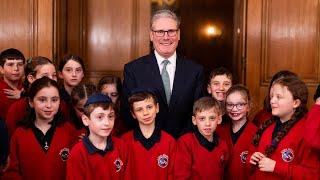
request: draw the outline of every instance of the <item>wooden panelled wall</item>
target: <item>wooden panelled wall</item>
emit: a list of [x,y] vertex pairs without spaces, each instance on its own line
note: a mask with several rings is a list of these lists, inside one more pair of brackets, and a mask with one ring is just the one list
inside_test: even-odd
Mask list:
[[247,63],[246,82],[253,96],[253,102],[258,103],[256,107],[262,104],[264,98],[267,93],[269,83],[273,74],[280,70],[290,70],[297,73],[307,84],[309,91],[309,105],[313,103],[312,100],[316,85],[320,82],[320,59],[319,55],[320,47],[320,35],[319,31],[320,19],[320,4],[319,0],[248,0],[247,21],[247,46],[246,50],[247,56]]
[[92,81],[97,82],[101,76],[108,74],[114,74],[122,77],[122,73],[124,64],[136,58],[149,52],[149,35],[150,1],[146,0],[119,0],[115,1],[111,0],[92,0],[88,1],[84,0],[69,0],[67,6],[67,46],[68,52],[79,54],[86,60],[86,77]]
[[56,64],[66,53],[72,53],[80,55],[85,60],[86,68],[86,78],[96,83],[101,76],[108,74],[114,74],[122,76],[123,65],[133,59],[149,52],[149,34],[150,0],[119,0],[115,1],[111,0],[38,0],[1,0],[0,13],[0,50],[12,47],[19,49],[28,57],[39,55],[48,57],[54,60]]
[[1,0],[0,13],[0,50],[12,47],[16,48],[22,51],[26,57],[38,55],[46,56],[52,59],[53,55],[53,7],[53,0]]

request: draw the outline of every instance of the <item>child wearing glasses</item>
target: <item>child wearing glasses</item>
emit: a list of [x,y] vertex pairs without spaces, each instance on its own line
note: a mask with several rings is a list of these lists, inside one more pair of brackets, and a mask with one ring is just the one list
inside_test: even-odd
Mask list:
[[239,85],[235,85],[228,90],[226,94],[226,102],[225,106],[227,115],[230,120],[226,123],[220,126],[219,130],[217,131],[220,136],[227,142],[228,146],[231,151],[230,161],[227,167],[227,174],[226,172],[227,179],[247,179],[248,175],[245,170],[246,166],[246,160],[248,153],[250,143],[257,129],[254,124],[249,121],[247,116],[250,109],[250,99],[249,90],[245,86]]
[[186,134],[180,137],[177,143],[177,149],[174,168],[174,179],[178,180],[181,179],[223,179],[225,173],[225,169],[229,156],[229,151],[226,142],[218,137],[215,132],[216,128],[222,121],[221,109],[218,101],[210,97],[202,97],[194,103],[193,110],[192,122],[194,125],[194,131]]

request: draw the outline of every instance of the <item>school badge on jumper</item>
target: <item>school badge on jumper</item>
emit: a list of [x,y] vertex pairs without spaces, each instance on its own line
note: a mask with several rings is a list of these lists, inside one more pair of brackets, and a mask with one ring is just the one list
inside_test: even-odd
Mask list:
[[69,153],[69,148],[65,148],[61,149],[61,150],[59,154],[61,157],[62,161],[66,161],[68,159],[70,152]]
[[292,149],[290,148],[285,148],[287,149],[283,149],[281,152],[282,157],[283,161],[288,162],[289,162],[293,161],[294,157],[294,153]]
[[169,158],[166,154],[161,154],[163,155],[159,155],[157,159],[158,163],[158,166],[162,168],[166,168],[168,164]]
[[248,155],[248,151],[244,151],[242,152],[241,152],[240,156],[240,160],[242,163],[246,163],[247,155]]
[[115,169],[116,167],[116,172],[119,172],[121,169],[123,165],[123,163],[120,158],[118,158],[114,161]]
[[225,157],[223,153],[220,157],[220,163],[223,167],[225,162]]

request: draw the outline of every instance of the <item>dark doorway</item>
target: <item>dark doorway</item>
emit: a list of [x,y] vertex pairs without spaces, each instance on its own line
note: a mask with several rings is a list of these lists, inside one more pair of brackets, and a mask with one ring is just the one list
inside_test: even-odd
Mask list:
[[234,83],[243,82],[242,70],[242,59],[243,55],[241,51],[242,47],[243,30],[242,26],[244,17],[243,13],[244,0],[166,0],[161,1],[153,1],[152,8],[154,10],[165,7],[174,10],[181,19],[181,23],[180,27],[181,31],[181,39],[177,50],[187,57],[203,65],[205,69],[205,77],[207,77],[212,69],[223,66],[229,69],[234,75]]

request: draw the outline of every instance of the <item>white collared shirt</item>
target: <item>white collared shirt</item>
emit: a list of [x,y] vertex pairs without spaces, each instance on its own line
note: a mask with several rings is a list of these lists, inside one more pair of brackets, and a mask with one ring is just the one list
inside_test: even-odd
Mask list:
[[[172,93],[174,79],[176,67],[176,60],[177,56],[176,51],[171,57],[167,58],[167,60],[169,60],[170,63],[167,64],[166,68],[168,72],[170,80],[170,88]],[[163,66],[162,62],[166,59],[166,58],[161,57],[157,52],[158,51],[154,50],[155,55],[158,65],[160,73],[161,75]]]

